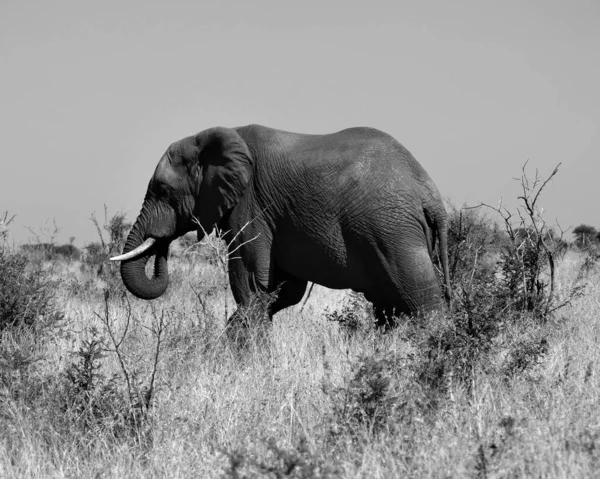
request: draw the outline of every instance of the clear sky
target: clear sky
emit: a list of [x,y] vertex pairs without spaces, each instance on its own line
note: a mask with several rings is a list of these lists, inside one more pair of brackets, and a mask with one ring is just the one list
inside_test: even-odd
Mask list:
[[393,135],[415,155],[447,198],[456,203],[496,203],[502,195],[511,202],[519,190],[514,178],[527,158],[531,169],[546,175],[561,161],[560,171],[542,199],[546,217],[566,227],[586,223],[600,227],[600,4],[598,0],[413,1],[214,1],[1,1],[0,13],[0,210],[18,215],[10,233],[17,243],[33,238],[26,225],[38,230],[53,217],[60,228],[59,242],[75,235],[78,246],[98,239],[89,216],[95,211],[102,218],[104,203],[111,213],[124,210],[132,221],[139,211],[150,176],[169,143],[212,126],[235,126],[256,123],[296,132],[326,133],[357,125],[377,127]]

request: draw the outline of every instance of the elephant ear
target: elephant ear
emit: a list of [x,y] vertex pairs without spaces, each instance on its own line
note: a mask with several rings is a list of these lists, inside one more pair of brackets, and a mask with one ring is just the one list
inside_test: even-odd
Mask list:
[[203,171],[199,188],[197,205],[200,222],[205,232],[209,234],[226,213],[235,207],[249,183],[252,172],[253,159],[245,142],[237,132],[232,129],[220,127],[216,127],[202,132],[196,135],[196,144],[199,149],[199,165]]

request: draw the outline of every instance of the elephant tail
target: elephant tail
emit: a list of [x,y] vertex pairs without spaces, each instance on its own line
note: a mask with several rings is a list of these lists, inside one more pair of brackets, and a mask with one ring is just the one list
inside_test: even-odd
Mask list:
[[443,220],[442,224],[438,224],[439,246],[439,255],[442,266],[444,278],[444,294],[447,305],[451,308],[452,293],[450,281],[448,251],[448,239],[447,222]]
[[452,293],[450,281],[448,253],[448,226],[445,211],[440,216],[439,211],[433,213],[432,209],[425,208],[425,215],[428,226],[431,232],[431,238],[428,237],[428,246],[431,258],[435,249],[436,240],[439,242],[438,251],[443,273],[444,279],[443,289],[446,302],[449,307],[451,306]]

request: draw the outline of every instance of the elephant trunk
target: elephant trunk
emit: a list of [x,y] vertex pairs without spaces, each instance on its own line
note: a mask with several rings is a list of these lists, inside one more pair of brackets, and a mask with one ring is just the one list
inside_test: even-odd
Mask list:
[[[122,261],[120,269],[123,282],[128,290],[134,295],[139,298],[148,300],[157,298],[163,294],[168,287],[169,279],[167,258],[170,241],[162,240],[157,240],[152,247],[137,257],[129,260]],[[145,238],[144,229],[141,225],[140,217],[137,219],[128,237],[124,248],[123,253],[127,253],[135,249],[141,245]],[[154,274],[152,278],[148,278],[145,269],[148,260],[155,255],[154,270]]]

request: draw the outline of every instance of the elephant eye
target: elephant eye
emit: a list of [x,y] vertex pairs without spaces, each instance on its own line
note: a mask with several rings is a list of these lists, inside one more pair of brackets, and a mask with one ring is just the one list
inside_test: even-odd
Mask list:
[[170,198],[174,196],[174,189],[169,185],[165,183],[159,182],[157,182],[154,189],[157,197],[166,199]]

